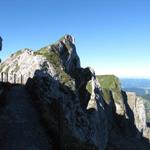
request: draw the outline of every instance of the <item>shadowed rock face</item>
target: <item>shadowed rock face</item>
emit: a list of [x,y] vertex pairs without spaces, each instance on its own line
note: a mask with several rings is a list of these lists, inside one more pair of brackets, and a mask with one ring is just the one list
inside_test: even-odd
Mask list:
[[106,150],[106,149],[110,150],[113,148],[116,150],[122,149],[122,145],[128,145],[128,150],[141,148],[142,143],[147,149],[147,145],[142,136],[142,132],[148,137],[149,131],[147,129],[144,117],[144,106],[136,97],[122,91],[118,78],[114,76],[105,76],[97,77],[93,69],[89,67],[85,68],[81,68],[80,64],[80,60],[76,52],[75,41],[73,37],[69,35],[65,35],[55,43],[42,48],[36,51],[33,51],[29,49],[23,49],[13,54],[0,65],[0,72],[8,72],[10,76],[9,78],[9,82],[13,81],[10,75],[17,74],[18,77],[20,74],[24,75],[24,83],[32,96],[33,100],[37,107],[41,118],[49,133],[49,136],[53,144],[52,146],[54,150],[61,148],[74,150]]
[[[0,119],[0,149],[3,150],[29,149],[33,150],[35,149],[40,150],[44,149],[45,150],[51,150],[51,145],[48,139],[49,139],[44,129],[40,123],[38,116],[38,114],[36,110],[31,103],[31,99],[29,94],[26,89],[22,86],[13,86],[15,87],[10,87],[9,91],[7,91],[7,95],[5,100],[7,104],[6,106],[5,104],[3,111],[1,112]],[[32,113],[32,118],[31,116]]]
[[[103,76],[98,76],[99,81],[101,84],[103,97],[107,104],[108,105],[110,105],[110,103],[113,99],[116,108],[116,112],[115,113],[109,112],[109,117],[111,113],[113,117],[113,120],[111,120],[112,126],[110,133],[110,136],[108,144],[108,149],[123,149],[128,150],[132,149],[147,150],[150,148],[149,144],[149,131],[150,131],[146,124],[146,114],[144,105],[143,100],[134,93],[132,92],[125,92],[121,90],[119,81],[116,76],[110,75],[105,75]],[[145,147],[142,146],[142,142],[144,146],[145,144]],[[127,144],[129,146],[124,146]],[[122,112],[124,113],[119,113]]]
[[[128,103],[130,107],[133,112],[134,117],[134,121],[135,125],[141,134],[143,134],[143,132],[146,128],[147,124],[146,126],[146,114],[143,100],[139,97],[137,97],[135,93],[131,92],[127,92],[127,95]],[[138,134],[137,136],[139,136]]]

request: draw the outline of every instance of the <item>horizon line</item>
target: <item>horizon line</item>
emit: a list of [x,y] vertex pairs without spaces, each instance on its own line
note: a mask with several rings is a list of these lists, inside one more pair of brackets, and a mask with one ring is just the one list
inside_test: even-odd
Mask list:
[[120,79],[149,79],[150,81],[150,76],[138,76],[124,75],[119,75],[115,74],[111,73],[113,74],[109,74],[105,73],[107,74],[96,74],[96,76],[101,75],[113,75],[119,78]]

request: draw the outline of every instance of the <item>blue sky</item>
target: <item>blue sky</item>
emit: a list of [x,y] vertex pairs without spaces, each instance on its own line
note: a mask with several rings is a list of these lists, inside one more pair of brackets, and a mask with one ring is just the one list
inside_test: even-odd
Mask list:
[[30,48],[34,50],[54,42],[66,33],[74,36],[76,40],[77,51],[80,57],[82,66],[84,67],[88,66],[92,66],[95,70],[97,74],[114,74],[121,77],[139,77],[150,78],[150,71],[149,67],[150,63],[150,8],[149,10],[150,0],[0,0],[0,34],[4,40],[3,52],[0,52],[0,57],[4,59],[17,50],[24,48]]

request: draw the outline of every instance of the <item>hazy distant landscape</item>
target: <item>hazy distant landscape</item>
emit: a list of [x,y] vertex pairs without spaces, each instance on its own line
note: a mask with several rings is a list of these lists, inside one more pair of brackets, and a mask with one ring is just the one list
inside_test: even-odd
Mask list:
[[121,79],[120,82],[121,80],[121,85],[123,90],[129,92],[135,92],[138,96],[142,97],[145,105],[147,118],[147,121],[150,122],[150,79]]
[[121,79],[121,85],[123,90],[133,92],[137,92],[135,93],[139,96],[142,96],[143,98],[148,99],[150,100],[150,79]]

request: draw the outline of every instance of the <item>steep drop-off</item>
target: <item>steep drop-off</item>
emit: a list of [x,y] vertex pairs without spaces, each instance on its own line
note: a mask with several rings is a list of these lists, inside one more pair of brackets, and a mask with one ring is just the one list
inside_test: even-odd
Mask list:
[[16,78],[15,82],[24,84],[29,92],[38,111],[39,111],[39,115],[49,135],[49,138],[52,143],[51,145],[54,150],[60,149],[71,150],[133,150],[150,150],[148,135],[149,137],[149,130],[146,124],[145,107],[144,109],[143,101],[138,98],[134,93],[127,93],[122,91],[119,80],[118,78],[112,75],[96,76],[94,71],[91,67],[83,68],[80,65],[80,60],[76,52],[75,41],[73,37],[69,35],[66,35],[52,45],[47,46],[35,51],[28,49],[21,50],[13,54],[1,64],[0,71],[5,73],[3,82],[4,80],[14,84],[14,74]]

